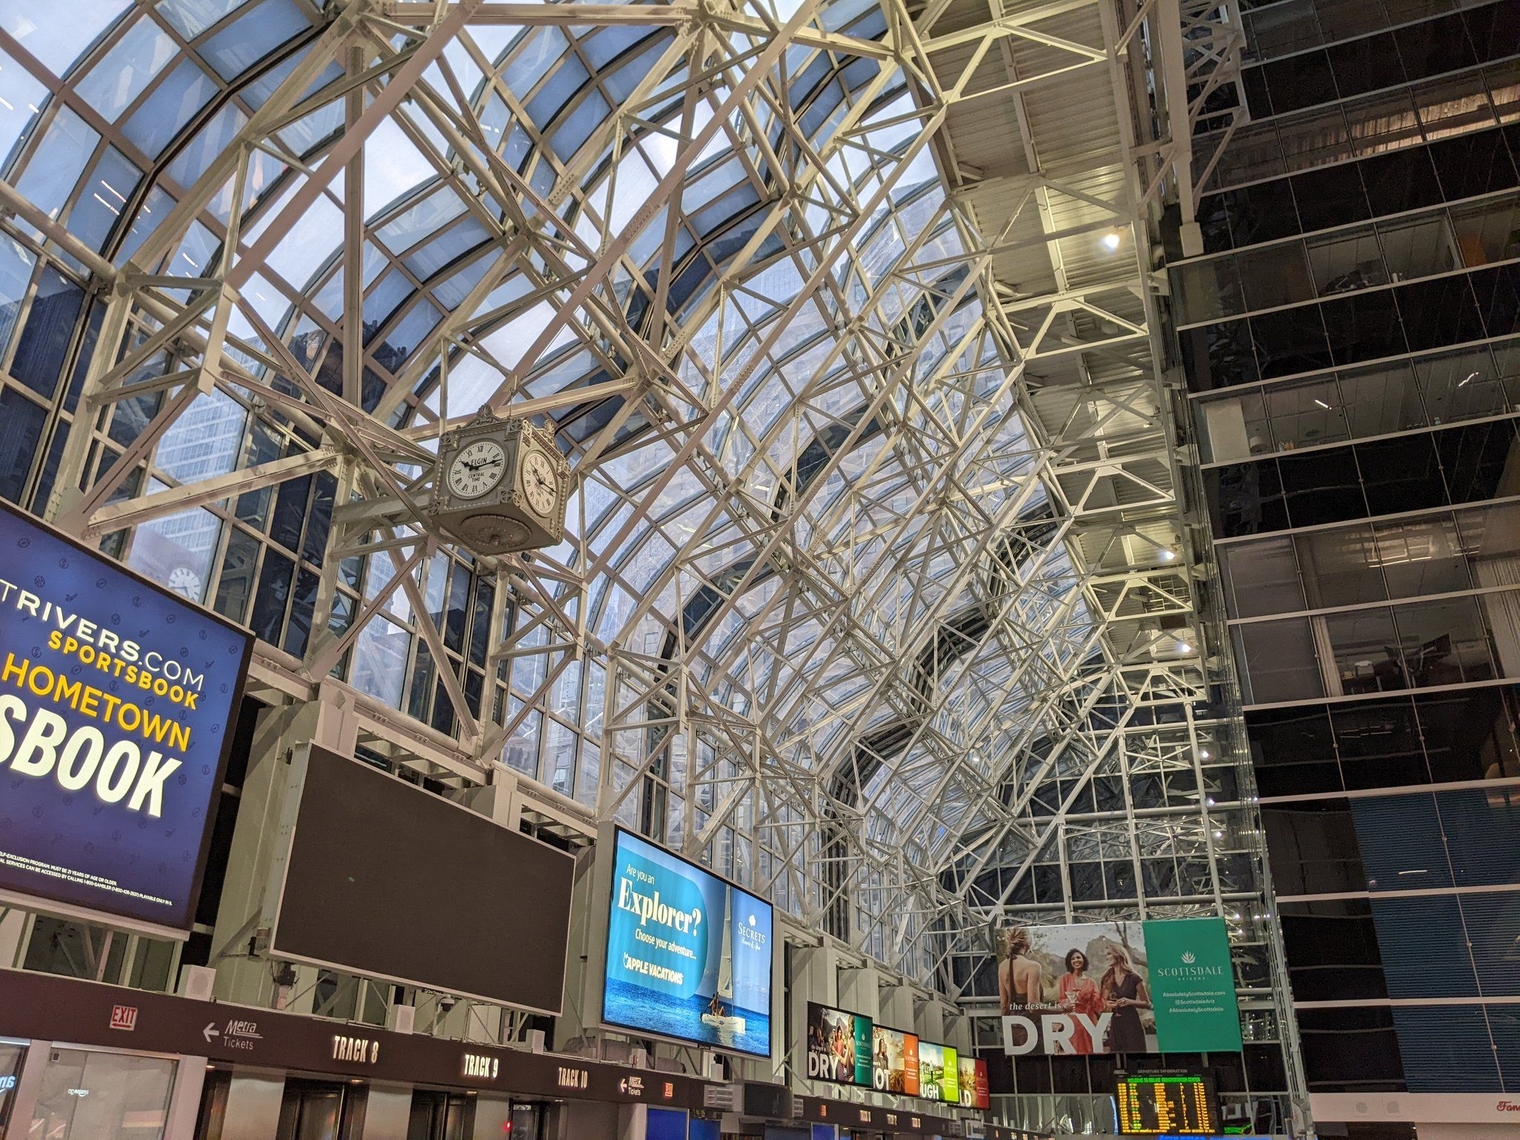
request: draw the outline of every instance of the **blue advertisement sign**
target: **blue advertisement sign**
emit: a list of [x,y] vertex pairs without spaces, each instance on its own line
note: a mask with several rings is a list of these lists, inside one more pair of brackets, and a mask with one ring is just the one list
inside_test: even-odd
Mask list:
[[772,974],[772,906],[695,864],[683,860],[648,841],[619,829],[615,833],[602,1020],[607,1024],[757,1056],[771,1055],[770,1018]]
[[80,908],[179,932],[190,928],[215,804],[252,639],[248,634],[134,575],[8,507],[0,510],[0,893],[35,905]]

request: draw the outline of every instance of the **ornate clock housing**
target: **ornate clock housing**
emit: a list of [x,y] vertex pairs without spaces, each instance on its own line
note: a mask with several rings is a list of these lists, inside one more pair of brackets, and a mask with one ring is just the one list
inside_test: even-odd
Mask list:
[[562,540],[569,481],[569,465],[554,446],[552,433],[523,420],[500,420],[484,408],[472,421],[445,434],[440,443],[433,494],[427,510],[431,517],[464,546],[480,554],[500,554],[555,545]]

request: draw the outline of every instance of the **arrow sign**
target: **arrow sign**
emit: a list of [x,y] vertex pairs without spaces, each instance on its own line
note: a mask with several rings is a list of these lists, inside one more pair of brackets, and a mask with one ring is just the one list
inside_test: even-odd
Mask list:
[[207,1024],[203,1030],[202,1035],[208,1044],[211,1042],[213,1037],[220,1036],[220,1032],[215,1027],[215,1022]]

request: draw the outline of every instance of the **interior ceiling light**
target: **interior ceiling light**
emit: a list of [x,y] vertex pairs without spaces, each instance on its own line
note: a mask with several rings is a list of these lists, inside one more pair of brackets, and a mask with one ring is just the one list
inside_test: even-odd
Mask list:
[[1475,371],[1467,375],[1457,386],[1459,388],[1465,386],[1474,379],[1478,377],[1479,372]]
[[1179,641],[1178,644],[1180,653],[1189,654],[1193,651],[1191,644],[1185,641]]
[[1331,405],[1317,398],[1315,398],[1313,402],[1324,410],[1331,410]]
[[1164,562],[1169,562],[1174,560],[1178,556],[1174,550],[1167,548],[1162,548],[1159,553],[1160,560]]
[[1105,249],[1110,252],[1116,252],[1121,242],[1121,238],[1119,232],[1110,232],[1102,237],[1102,243]]

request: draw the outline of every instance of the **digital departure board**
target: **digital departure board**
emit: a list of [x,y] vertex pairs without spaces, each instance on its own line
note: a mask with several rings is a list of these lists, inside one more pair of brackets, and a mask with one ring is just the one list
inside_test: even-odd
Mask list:
[[1119,1078],[1117,1088],[1118,1132],[1123,1135],[1172,1136],[1220,1135],[1221,1128],[1212,1081],[1206,1075],[1194,1073],[1130,1074]]

